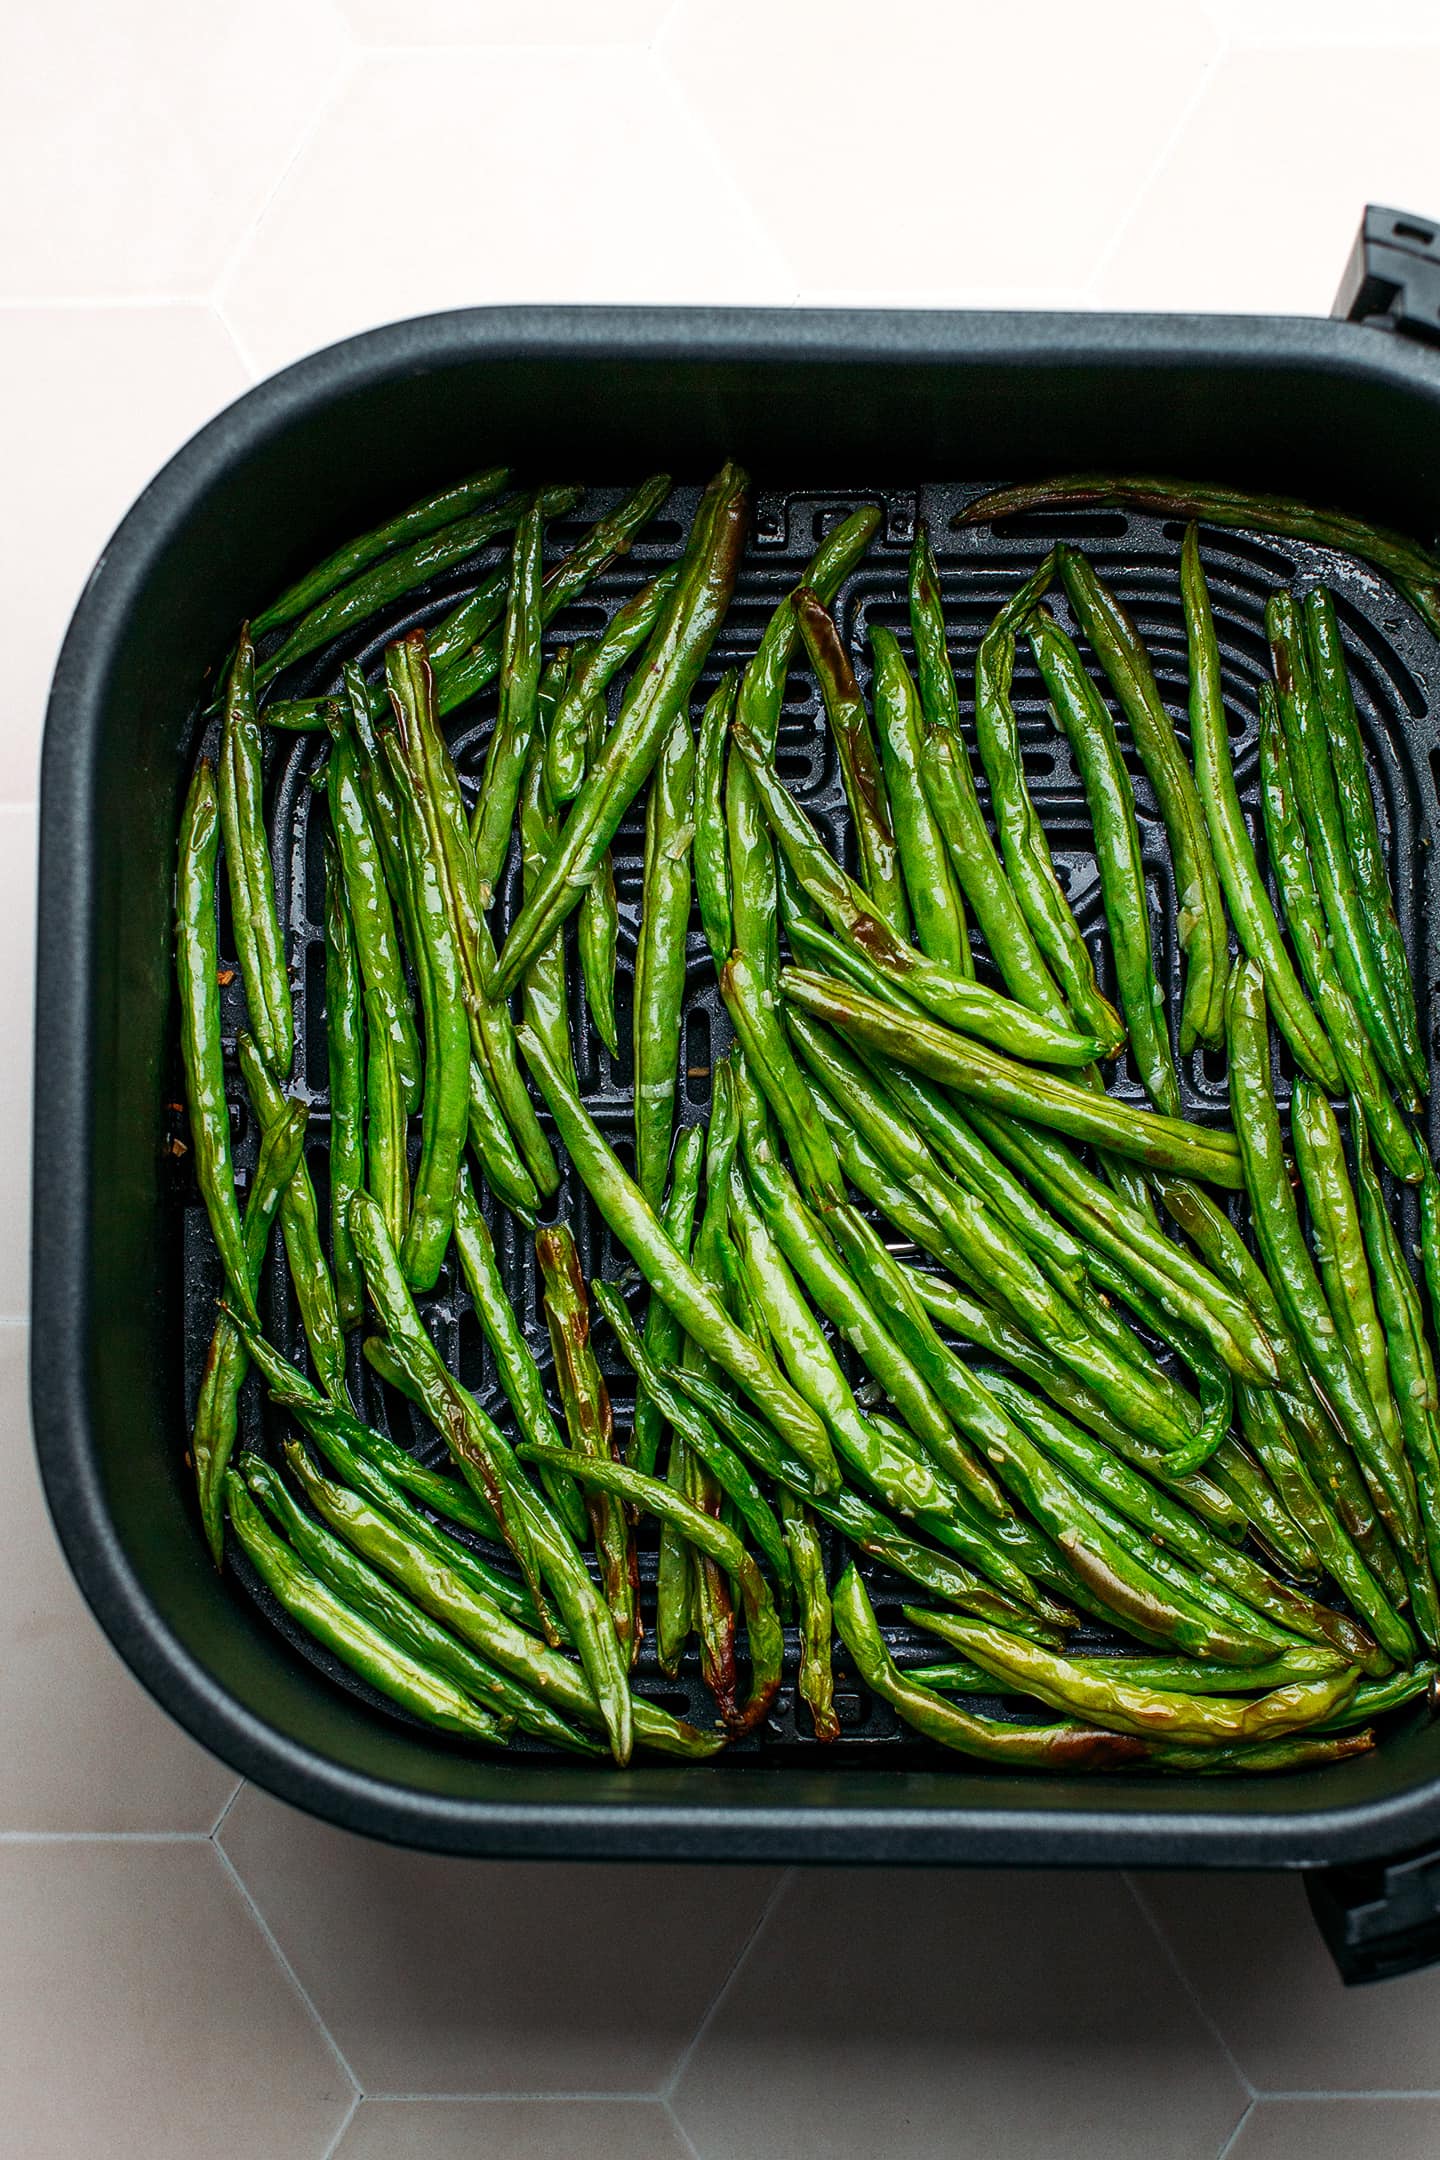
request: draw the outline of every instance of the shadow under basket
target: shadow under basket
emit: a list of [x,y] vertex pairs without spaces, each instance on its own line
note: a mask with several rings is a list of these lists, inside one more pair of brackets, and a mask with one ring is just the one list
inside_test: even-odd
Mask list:
[[[736,601],[707,673],[744,657],[821,534],[860,501],[883,504],[882,531],[837,603],[842,630],[858,655],[872,621],[903,629],[906,559],[918,516],[936,545],[962,694],[983,623],[1056,537],[1073,535],[1134,610],[1169,705],[1183,723],[1185,668],[1175,524],[1118,510],[951,530],[954,512],[990,482],[1070,470],[1174,473],[1346,508],[1430,540],[1440,526],[1440,357],[1393,308],[1370,323],[1263,318],[522,309],[426,317],[337,345],[249,393],[197,436],[146,490],[109,545],[77,609],[55,676],[44,743],[35,1097],[33,1403],[41,1470],[60,1539],[95,1616],[151,1693],[209,1748],[277,1795],[347,1827],[417,1847],[491,1856],[1317,1868],[1316,1911],[1349,1977],[1371,1977],[1440,1957],[1431,1843],[1440,1843],[1440,1728],[1420,1712],[1392,1720],[1373,1754],[1314,1773],[1261,1778],[1013,1777],[924,1747],[840,1674],[842,1740],[818,1746],[784,1695],[769,1732],[709,1766],[578,1764],[533,1748],[471,1753],[395,1716],[285,1634],[252,1579],[212,1567],[200,1536],[186,1457],[188,1412],[214,1311],[215,1268],[188,1164],[172,1152],[178,1072],[170,953],[175,830],[213,667],[241,619],[342,538],[455,476],[502,459],[524,476],[593,481],[580,520],[656,468],[676,474],[675,521],[726,455],[753,473],[752,529]],[[1431,846],[1440,827],[1440,648],[1397,595],[1364,565],[1299,543],[1201,530],[1221,634],[1241,783],[1254,788],[1254,687],[1264,670],[1263,601],[1277,587],[1323,577],[1336,592],[1426,1026],[1440,967]],[[318,833],[310,830],[316,738],[273,738],[267,790],[296,1001],[298,1090],[312,1100],[320,1166],[325,1126]],[[1035,679],[1020,668],[1015,686],[1030,777],[1084,928],[1101,929],[1082,796]],[[585,1048],[581,1082],[613,1139],[629,1130],[628,959],[638,901],[640,819],[632,810],[614,850],[622,914],[619,1059]],[[836,843],[842,794],[807,671],[796,669],[781,726],[781,770]],[[680,1116],[705,1117],[709,1066],[729,1037],[702,940],[693,926]],[[495,1384],[460,1286],[446,1269],[431,1316],[452,1363],[485,1399]],[[627,1264],[568,1175],[562,1198],[588,1272],[622,1278]],[[539,1352],[533,1255],[517,1225],[492,1214],[508,1282]],[[596,594],[611,605],[673,555],[680,533],[653,526]],[[1140,776],[1136,792],[1158,919],[1174,922],[1165,840]],[[1226,1119],[1223,1064],[1195,1057],[1184,1074],[1189,1115]],[[482,699],[449,729],[463,779],[475,772],[492,706]],[[704,1711],[696,1677],[642,1670],[638,1683],[672,1708]],[[365,638],[440,614],[465,584],[427,587]],[[288,1348],[295,1323],[280,1262],[265,1287],[267,1323]],[[876,1579],[876,1599],[901,1659],[913,1654],[892,1584]],[[412,1436],[357,1357],[370,1414]],[[294,689],[326,687],[343,654],[329,647]],[[273,1447],[276,1435],[252,1389],[246,1438]],[[254,1162],[239,1089],[235,1090],[237,1164]],[[592,627],[583,600],[548,643]]]

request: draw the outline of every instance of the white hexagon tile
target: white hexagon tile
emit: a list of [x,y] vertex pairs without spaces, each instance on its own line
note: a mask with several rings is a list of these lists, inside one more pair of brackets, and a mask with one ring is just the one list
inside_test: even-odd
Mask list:
[[30,1006],[36,762],[48,670],[74,598],[116,518],[169,452],[257,375],[367,325],[434,308],[531,300],[1327,309],[1366,199],[1439,212],[1440,13],[1425,0],[1201,0],[1185,10],[1134,0],[1034,0],[1022,9],[929,0],[389,0],[234,0],[233,6],[56,0],[10,9],[0,35],[7,96],[0,156],[0,442],[5,726],[0,732],[0,1867],[0,2157],[210,2160],[802,2160],[863,2155],[1098,2160],[1430,2160],[1440,2149],[1440,1973],[1345,1995],[1293,1880],[462,1864],[368,1845],[243,1788],[154,1708],[94,1629],[52,1540],[29,1450],[25,1404]]

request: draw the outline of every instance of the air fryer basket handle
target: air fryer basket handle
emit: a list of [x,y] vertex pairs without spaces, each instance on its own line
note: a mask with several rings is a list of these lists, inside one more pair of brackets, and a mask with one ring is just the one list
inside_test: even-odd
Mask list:
[[1368,204],[1331,311],[1333,317],[1440,342],[1440,225],[1422,216]]
[[1440,1851],[1431,1849],[1401,1858],[1359,1866],[1308,1871],[1305,1883],[1314,1918],[1346,1985],[1356,1985],[1394,1977],[1440,1962]]

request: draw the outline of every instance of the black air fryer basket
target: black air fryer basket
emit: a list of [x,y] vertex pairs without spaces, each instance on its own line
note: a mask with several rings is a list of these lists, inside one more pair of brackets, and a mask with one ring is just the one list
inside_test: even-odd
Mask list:
[[[788,1689],[766,1731],[713,1766],[601,1768],[518,1742],[502,1758],[471,1754],[398,1717],[291,1630],[242,1566],[216,1575],[200,1538],[185,1460],[186,1430],[219,1280],[192,1174],[174,1148],[178,1070],[170,963],[171,891],[180,790],[204,734],[206,675],[242,617],[340,538],[428,488],[488,462],[597,485],[546,544],[555,551],[645,472],[673,470],[677,496],[602,586],[552,625],[550,644],[587,635],[674,550],[704,478],[728,455],[749,467],[756,485],[747,562],[706,676],[743,657],[828,526],[864,500],[884,504],[884,528],[837,603],[852,650],[874,621],[904,629],[906,559],[918,516],[933,535],[962,687],[983,626],[1057,536],[1081,543],[1137,615],[1172,710],[1186,700],[1176,523],[1117,510],[1047,514],[952,531],[954,513],[990,483],[1076,469],[1174,473],[1341,506],[1433,540],[1440,509],[1440,234],[1422,221],[1370,210],[1333,319],[526,309],[432,316],[347,341],[256,389],[203,430],[149,487],[112,540],[79,605],[55,676],[44,746],[35,1111],[33,1395],[40,1465],[60,1538],[96,1616],[144,1683],[202,1742],[276,1793],[346,1826],[416,1846],[489,1855],[1307,1868],[1319,1919],[1348,1977],[1372,1977],[1440,1957],[1440,1766],[1440,1727],[1418,1710],[1370,1756],[1316,1773],[1264,1779],[1013,1778],[942,1757],[842,1679],[842,1741],[821,1749],[796,1722]],[[1388,585],[1360,564],[1296,542],[1211,530],[1203,534],[1243,786],[1254,787],[1255,686],[1266,668],[1263,603],[1277,587],[1322,574],[1336,592],[1424,1013],[1440,988],[1440,919],[1430,850],[1440,827],[1440,647]],[[325,1080],[316,737],[272,738],[267,792],[296,993],[296,1088],[311,1099],[323,1168]],[[1082,792],[1033,676],[1015,682],[1027,770],[1081,925],[1102,928]],[[627,962],[639,898],[641,824],[632,811],[613,850],[622,915],[618,1060],[577,1025],[582,1089],[623,1154],[630,1123]],[[842,792],[809,675],[797,668],[783,710],[778,762],[835,846],[843,846]],[[711,1064],[729,1035],[698,929],[693,933],[680,1116],[705,1117]],[[486,1400],[496,1383],[462,1288],[447,1267],[428,1313],[451,1364]],[[576,1227],[587,1272],[623,1279],[628,1265],[568,1171],[559,1206]],[[529,1241],[495,1210],[502,1268],[538,1352],[544,1341]],[[1223,1061],[1197,1052],[1185,1069],[1186,1113],[1217,1123],[1228,1117]],[[1160,921],[1173,922],[1168,853],[1138,764],[1136,797]],[[444,612],[465,578],[428,587],[355,651]],[[475,774],[491,709],[482,699],[451,732],[462,777]],[[368,1413],[409,1443],[423,1437],[357,1358]],[[266,1288],[268,1322],[287,1349],[299,1337],[280,1258]],[[639,1684],[708,1721],[697,1677],[666,1681],[650,1667]],[[911,1651],[895,1584],[875,1578],[876,1606],[902,1662]],[[255,1137],[235,1087],[237,1165],[252,1167]],[[296,690],[328,687],[339,664],[331,650]],[[274,1445],[256,1390],[246,1437]],[[611,1361],[621,1420],[628,1383]]]

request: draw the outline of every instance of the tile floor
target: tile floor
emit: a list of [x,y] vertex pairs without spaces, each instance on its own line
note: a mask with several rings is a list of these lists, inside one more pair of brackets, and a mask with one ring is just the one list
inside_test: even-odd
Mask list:
[[[110,526],[171,448],[260,373],[374,321],[456,303],[538,299],[1326,309],[1366,199],[1440,211],[1433,119],[1440,82],[1440,13],[1422,0],[1202,0],[1184,9],[1108,0],[1004,10],[966,0],[732,0],[241,0],[238,6],[51,0],[5,11],[6,128],[0,132],[0,462],[5,723],[0,732],[0,1833],[0,2156],[258,2160],[707,2159],[1136,2155],[1136,2160],[1417,2160],[1440,2153],[1440,1972],[1343,1997],[1292,1881],[457,1865],[383,1850],[320,1827],[235,1782],[151,1707],[85,1616],[51,1539],[30,1462],[25,1401],[28,1058],[36,760],[49,663],[73,599]],[[614,244],[644,204],[645,246]],[[609,196],[614,220],[573,211]]]

